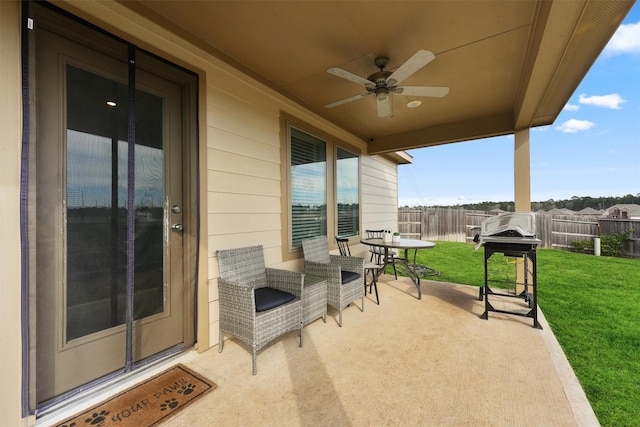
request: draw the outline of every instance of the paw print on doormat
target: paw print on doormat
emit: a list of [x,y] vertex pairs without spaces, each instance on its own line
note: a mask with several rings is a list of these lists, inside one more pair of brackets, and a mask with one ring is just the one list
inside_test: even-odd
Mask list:
[[74,421],[69,424],[64,424],[59,427],[77,427],[77,425],[75,421]]
[[178,392],[179,393],[184,395],[185,396],[189,395],[190,394],[195,391],[196,386],[194,384],[190,383],[187,385],[182,387]]
[[104,421],[105,421],[106,417],[109,413],[108,411],[103,410],[99,413],[93,413],[93,415],[85,420],[85,423],[92,425],[96,425]]
[[170,409],[175,409],[179,404],[179,402],[174,398],[172,398],[168,400],[164,400],[166,401],[160,405],[160,408],[162,411]]

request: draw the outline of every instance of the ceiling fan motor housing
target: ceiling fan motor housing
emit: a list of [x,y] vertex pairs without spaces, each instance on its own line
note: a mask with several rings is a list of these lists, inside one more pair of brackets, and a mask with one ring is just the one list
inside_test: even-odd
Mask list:
[[380,71],[373,74],[368,77],[368,80],[372,81],[378,87],[387,85],[387,77],[391,75],[392,73],[388,71]]
[[368,78],[368,80],[372,81],[376,86],[375,94],[379,94],[378,88],[386,88],[387,84],[387,79],[392,73],[392,72],[384,70],[389,60],[387,57],[379,57],[375,59],[375,64],[381,71],[371,74]]
[[392,72],[384,70],[390,60],[386,57],[375,57],[375,64],[380,70],[365,78],[337,67],[329,68],[327,72],[365,87],[366,93],[353,96],[325,105],[325,107],[330,108],[360,99],[367,95],[375,95],[377,101],[378,116],[383,118],[392,114],[389,94],[393,93],[420,96],[443,97],[449,92],[449,88],[444,87],[412,86],[402,87],[398,85],[436,57],[432,52],[425,50],[420,50]]

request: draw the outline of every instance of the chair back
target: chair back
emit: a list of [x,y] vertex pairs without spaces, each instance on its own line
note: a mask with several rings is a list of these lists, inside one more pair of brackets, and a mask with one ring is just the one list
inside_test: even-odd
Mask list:
[[230,283],[250,284],[256,288],[264,287],[267,283],[263,249],[262,245],[222,250],[217,251],[220,274],[221,278]]
[[372,238],[380,238],[380,239],[384,237],[384,234],[389,232],[390,231],[386,230],[380,229],[382,230],[365,230],[366,234],[367,234],[367,238],[371,239]]
[[328,245],[327,238],[326,236],[316,237],[318,238],[307,239],[302,241],[303,254],[305,261],[308,261],[326,264],[330,264],[331,263]]
[[341,257],[342,256],[351,256],[350,250],[348,242],[348,238],[346,238],[336,237],[336,242],[340,252]]

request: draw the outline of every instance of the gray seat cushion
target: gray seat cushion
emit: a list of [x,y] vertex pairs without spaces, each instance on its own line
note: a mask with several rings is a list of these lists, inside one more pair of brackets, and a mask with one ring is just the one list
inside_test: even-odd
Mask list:
[[341,270],[341,283],[343,284],[348,283],[361,277],[361,275],[360,274],[348,271]]
[[264,287],[262,288],[258,288],[254,290],[256,306],[256,312],[266,311],[287,303],[295,299],[295,295],[283,291],[268,287]]

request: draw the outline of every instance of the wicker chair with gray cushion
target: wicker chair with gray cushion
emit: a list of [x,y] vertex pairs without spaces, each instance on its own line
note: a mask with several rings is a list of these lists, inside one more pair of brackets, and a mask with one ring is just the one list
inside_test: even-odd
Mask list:
[[263,247],[259,245],[250,247],[222,250],[217,251],[220,274],[218,282],[219,290],[219,353],[223,350],[224,332],[233,335],[252,348],[253,376],[257,371],[256,354],[261,348],[274,339],[290,331],[299,330],[301,348],[303,344],[302,325],[302,305],[301,298],[304,280],[303,273],[265,267],[263,251]]
[[304,255],[304,268],[306,274],[322,277],[327,280],[327,304],[339,310],[339,325],[342,326],[342,310],[356,299],[361,298],[361,311],[364,311],[364,259],[359,257],[329,255],[327,237],[320,237],[301,241]]

